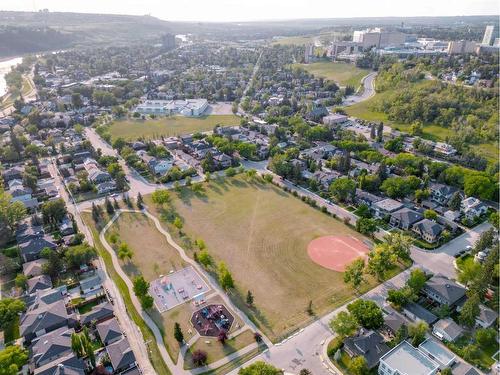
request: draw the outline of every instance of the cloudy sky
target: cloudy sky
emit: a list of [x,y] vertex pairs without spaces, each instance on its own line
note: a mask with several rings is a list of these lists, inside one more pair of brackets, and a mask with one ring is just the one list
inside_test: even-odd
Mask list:
[[313,18],[360,17],[395,16],[442,16],[465,15],[494,15],[500,13],[500,2],[496,0],[359,0],[352,1],[340,0],[188,0],[184,1],[176,0],[0,0],[0,10],[9,10],[32,11],[47,8],[51,11],[58,11],[131,14],[140,15],[149,14],[166,20],[177,21],[195,20],[200,21],[245,21],[279,19]]

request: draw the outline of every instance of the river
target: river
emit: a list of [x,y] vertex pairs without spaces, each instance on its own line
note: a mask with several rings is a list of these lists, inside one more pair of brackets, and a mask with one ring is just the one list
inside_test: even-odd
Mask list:
[[6,82],[4,77],[11,69],[11,67],[19,64],[22,63],[23,58],[21,57],[17,57],[8,60],[0,61],[0,98],[4,95],[5,95],[7,91],[7,87]]

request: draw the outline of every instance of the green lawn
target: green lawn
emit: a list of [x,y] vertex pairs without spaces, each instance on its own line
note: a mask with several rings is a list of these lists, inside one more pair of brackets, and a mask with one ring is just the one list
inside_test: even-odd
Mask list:
[[[348,235],[363,239],[361,235],[334,218],[319,211],[273,185],[236,177],[213,181],[205,185],[205,193],[196,195],[184,187],[180,193],[174,193],[171,205],[184,222],[183,232],[190,238],[188,242],[185,236],[177,240],[184,245],[195,239],[203,239],[215,262],[225,261],[235,280],[236,289],[230,294],[234,301],[273,341],[277,341],[313,319],[306,311],[309,301],[312,301],[314,313],[320,315],[350,300],[355,297],[353,290],[343,282],[343,274],[326,269],[313,262],[307,254],[307,245],[313,239],[327,234]],[[151,196],[144,198],[150,210],[154,210],[157,217],[172,216],[172,208],[157,208],[151,201]],[[255,307],[249,309],[244,302],[248,290],[252,291],[255,298]],[[378,283],[371,276],[363,286],[363,291],[367,291]],[[178,237],[177,232],[171,225],[165,224],[171,232]]]
[[19,317],[16,317],[13,322],[6,327],[4,331],[4,340],[6,344],[10,344],[16,340],[20,337],[19,326]]
[[295,36],[291,37],[288,37],[277,39],[272,42],[273,45],[281,44],[282,45],[303,45],[308,44],[313,42],[313,37],[309,36]]
[[370,70],[358,68],[353,64],[338,62],[317,62],[309,64],[295,64],[293,65],[301,67],[313,75],[334,81],[343,86],[349,85],[357,88],[361,83],[362,78],[368,74]]
[[[235,337],[228,339],[224,345],[218,342],[217,338],[209,337],[200,337],[189,349],[186,354],[184,364],[184,369],[192,369],[197,367],[192,360],[192,353],[197,350],[201,350],[207,352],[207,363],[209,364],[217,361],[232,353],[237,351],[255,342],[254,335],[250,330],[246,330]],[[205,343],[209,341],[209,344]]]
[[150,139],[155,138],[172,136],[212,130],[217,125],[228,126],[239,125],[241,119],[234,115],[211,115],[202,117],[188,117],[178,116],[164,117],[155,119],[141,120],[127,119],[114,121],[109,128],[109,132],[113,139],[120,137],[126,140],[136,140],[140,138]]

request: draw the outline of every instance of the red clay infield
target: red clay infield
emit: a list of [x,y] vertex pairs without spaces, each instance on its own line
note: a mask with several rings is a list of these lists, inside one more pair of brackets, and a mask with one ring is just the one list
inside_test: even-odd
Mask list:
[[326,268],[339,272],[344,272],[347,265],[351,263],[354,259],[362,257],[365,258],[370,250],[368,246],[360,240],[350,236],[325,236],[314,239],[310,242],[307,249],[309,257],[316,263]]

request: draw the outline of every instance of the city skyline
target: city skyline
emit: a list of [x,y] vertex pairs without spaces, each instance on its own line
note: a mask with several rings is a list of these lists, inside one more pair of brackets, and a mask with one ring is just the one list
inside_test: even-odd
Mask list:
[[281,0],[270,2],[263,0],[248,2],[225,0],[206,1],[198,0],[192,0],[188,8],[182,3],[171,3],[167,6],[160,0],[139,1],[133,0],[125,1],[109,0],[104,2],[96,0],[89,0],[85,2],[70,2],[59,0],[4,0],[1,10],[16,11],[37,11],[43,9],[51,11],[140,15],[150,15],[168,21],[232,22],[240,22],[299,19],[332,18],[374,17],[451,16],[478,15],[496,15],[500,13],[498,1],[492,0],[483,0],[471,2],[466,0],[457,0],[451,8],[448,4],[427,0],[420,1],[417,7],[407,1],[396,2],[389,0],[383,0],[375,2],[364,0],[359,0],[356,7],[336,1],[316,0],[306,3],[296,0],[287,1]]

